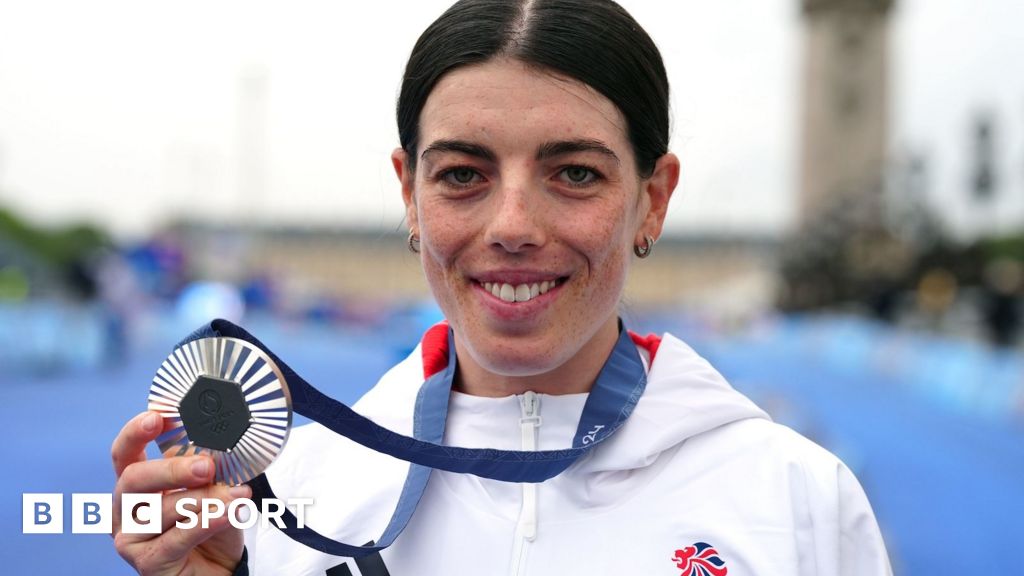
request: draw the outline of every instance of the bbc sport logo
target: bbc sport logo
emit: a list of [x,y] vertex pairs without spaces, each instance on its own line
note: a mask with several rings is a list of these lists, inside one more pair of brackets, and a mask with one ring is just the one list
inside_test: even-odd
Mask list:
[[[313,505],[313,498],[262,499],[260,505],[247,498],[236,499],[227,505],[217,499],[180,498],[175,505],[175,511],[184,518],[174,524],[180,529],[208,528],[211,520],[226,516],[230,524],[239,529],[252,528],[259,520],[262,528],[269,528],[272,523],[279,528],[284,529],[282,517],[287,509],[296,517],[296,526],[304,528],[307,508]],[[112,534],[113,499],[110,493],[73,493],[71,497],[71,532],[77,534]],[[23,534],[64,534],[64,493],[23,493]],[[131,534],[159,534],[162,530],[163,493],[126,493],[121,496],[121,532]]]

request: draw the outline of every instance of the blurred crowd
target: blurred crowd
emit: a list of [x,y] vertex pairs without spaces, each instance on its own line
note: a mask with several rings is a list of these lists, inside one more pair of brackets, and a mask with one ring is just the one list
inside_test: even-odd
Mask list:
[[353,300],[314,289],[293,289],[303,279],[274,277],[257,269],[245,270],[233,281],[211,278],[196,261],[209,257],[201,242],[190,241],[186,228],[170,228],[140,242],[118,244],[96,227],[78,226],[55,230],[38,229],[8,213],[0,211],[0,364],[8,374],[22,372],[42,374],[107,365],[120,361],[138,342],[144,342],[167,330],[183,333],[216,316],[239,322],[246,316],[271,316],[282,322],[371,327],[432,314],[431,307],[410,299]]
[[[212,248],[209,233],[197,238],[192,226],[169,227],[140,242],[118,245],[101,230],[84,225],[52,230],[32,226],[10,213],[0,211],[0,360],[6,368],[42,372],[117,361],[131,344],[157,322],[172,318],[186,328],[218,315],[239,321],[245,315],[268,315],[289,321],[370,326],[383,324],[423,307],[421,300],[378,291],[376,299],[347,297],[288,274],[275,274],[260,266],[238,267],[231,279],[210,277],[210,261],[240,260],[243,251]],[[1021,304],[1024,286],[1024,236],[981,239],[969,244],[956,244],[937,234],[907,239],[879,228],[858,229],[856,224],[837,219],[812,227],[779,246],[777,307],[761,313],[839,312],[872,319],[900,330],[942,336],[969,343],[1019,350],[1022,344]],[[252,242],[242,236],[224,244]],[[674,312],[688,312],[681,300]]]

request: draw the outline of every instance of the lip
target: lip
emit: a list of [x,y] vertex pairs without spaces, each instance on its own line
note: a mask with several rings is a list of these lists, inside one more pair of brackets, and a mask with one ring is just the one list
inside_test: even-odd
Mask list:
[[[484,308],[499,320],[519,322],[536,318],[552,305],[558,297],[565,283],[566,276],[554,276],[561,282],[543,294],[524,302],[508,302],[495,296],[484,288],[482,280],[473,282],[474,292],[481,301]],[[541,276],[519,276],[515,277],[519,284],[532,283],[551,279],[553,275],[545,274]],[[495,275],[493,280],[486,280],[491,283],[500,281],[513,284],[508,280],[512,275]]]

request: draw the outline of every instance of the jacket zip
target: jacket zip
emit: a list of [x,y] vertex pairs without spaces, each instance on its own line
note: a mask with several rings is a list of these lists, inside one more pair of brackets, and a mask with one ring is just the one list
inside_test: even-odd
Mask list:
[[[537,484],[533,483],[521,483],[523,496],[521,511],[515,533],[511,572],[512,576],[519,576],[524,566],[529,543],[535,541],[537,526]],[[537,451],[538,430],[542,422],[540,415],[540,399],[537,394],[531,391],[527,391],[519,398],[521,410],[521,445],[523,451]]]

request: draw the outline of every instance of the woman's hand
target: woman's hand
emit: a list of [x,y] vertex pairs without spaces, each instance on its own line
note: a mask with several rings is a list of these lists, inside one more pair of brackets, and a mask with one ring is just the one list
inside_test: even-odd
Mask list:
[[[114,441],[112,448],[112,461],[117,478],[113,499],[113,536],[117,552],[140,573],[145,575],[216,574],[231,574],[241,559],[243,548],[243,533],[230,525],[227,514],[209,521],[209,528],[180,529],[174,523],[185,518],[176,513],[175,504],[179,499],[189,497],[201,502],[203,498],[216,498],[228,505],[233,499],[250,497],[251,491],[248,486],[230,487],[211,484],[214,474],[213,460],[206,456],[177,457],[157,460],[146,460],[145,446],[163,432],[164,422],[158,413],[150,411],[136,416],[125,425]],[[121,496],[125,493],[163,493],[162,534],[126,534],[121,531]]]

